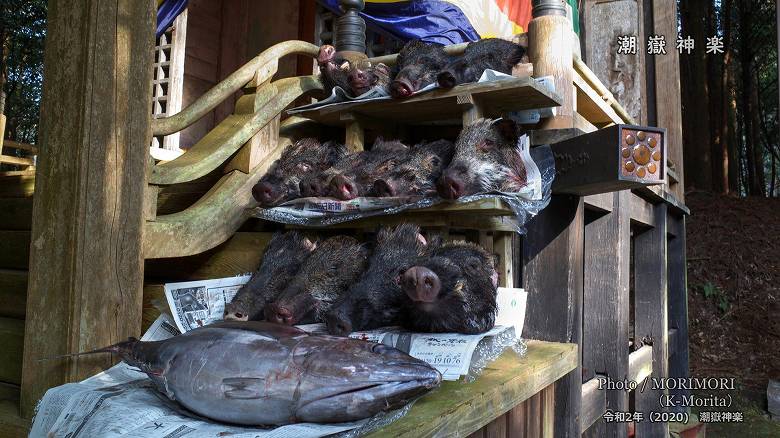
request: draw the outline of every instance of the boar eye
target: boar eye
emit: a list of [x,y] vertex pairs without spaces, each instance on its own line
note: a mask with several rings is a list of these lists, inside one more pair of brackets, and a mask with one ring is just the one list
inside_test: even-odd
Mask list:
[[309,164],[305,163],[299,163],[298,162],[297,167],[300,171],[306,172],[310,170],[311,168],[311,166]]
[[481,152],[486,152],[493,148],[495,143],[491,140],[487,139],[477,142],[476,149]]

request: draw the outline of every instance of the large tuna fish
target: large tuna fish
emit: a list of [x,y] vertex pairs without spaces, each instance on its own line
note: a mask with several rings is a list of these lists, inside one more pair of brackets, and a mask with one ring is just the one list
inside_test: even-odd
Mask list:
[[197,414],[219,421],[245,425],[280,425],[298,422],[314,422],[323,423],[352,421],[369,417],[379,412],[398,408],[440,384],[441,374],[426,363],[386,345],[339,337],[310,335],[295,327],[256,321],[226,321],[195,329],[164,341],[146,342],[131,339],[97,351],[118,353],[124,361],[146,372],[161,392]]

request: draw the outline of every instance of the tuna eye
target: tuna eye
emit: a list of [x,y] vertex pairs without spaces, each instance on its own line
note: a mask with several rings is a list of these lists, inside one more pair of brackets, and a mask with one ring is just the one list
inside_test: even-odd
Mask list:
[[386,345],[382,344],[377,344],[372,347],[371,351],[374,353],[379,354],[384,354],[388,351],[388,347]]

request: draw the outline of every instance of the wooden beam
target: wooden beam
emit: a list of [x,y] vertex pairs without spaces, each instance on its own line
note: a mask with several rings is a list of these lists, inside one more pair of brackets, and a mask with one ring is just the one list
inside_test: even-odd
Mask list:
[[0,177],[0,198],[25,198],[32,197],[35,187],[35,176],[34,172],[31,174],[24,170],[25,173],[4,176]]
[[573,194],[582,196],[661,184],[665,183],[665,159],[664,130],[659,128],[644,127],[629,125],[616,125],[551,145],[556,161],[556,178],[553,184],[553,193]]
[[606,410],[607,406],[606,395],[607,391],[598,389],[600,383],[599,379],[606,379],[606,376],[597,376],[589,380],[582,385],[582,400],[581,423],[584,434],[590,434],[589,430],[592,425],[601,419]]
[[629,196],[630,200],[629,209],[632,223],[639,224],[645,226],[652,227],[655,225],[654,218],[653,204],[638,196],[630,192]]
[[14,165],[23,166],[33,166],[35,163],[33,159],[29,158],[22,158],[14,156],[0,155],[0,163],[10,164]]
[[[662,203],[654,206],[655,227],[634,236],[634,290],[635,310],[634,333],[636,339],[652,345],[652,377],[656,379],[666,378],[668,374],[668,345],[667,341],[668,331],[667,284],[667,205]],[[667,408],[658,403],[664,392],[646,388],[644,392],[635,393],[636,412],[644,412],[645,418],[649,418],[650,412],[666,412]],[[668,436],[668,423],[652,422],[637,422],[637,436]]]
[[15,141],[7,139],[4,139],[2,145],[3,148],[8,148],[24,150],[30,152],[34,155],[38,155],[38,150],[37,146],[30,144]]
[[[656,120],[657,126],[666,128],[668,133],[668,155],[672,162],[676,164],[677,180],[680,182],[670,189],[677,198],[684,201],[684,171],[681,102],[680,68],[678,51],[673,49],[673,45],[668,47],[666,55],[653,57],[655,64],[655,96]],[[678,9],[676,0],[652,0],[653,34],[665,37],[666,41],[676,41],[678,34]]]
[[44,61],[45,82],[43,91],[40,130],[42,139],[33,210],[32,238],[21,398],[22,416],[29,418],[37,401],[48,388],[73,380],[80,380],[112,365],[113,359],[107,356],[89,356],[39,362],[40,358],[90,350],[140,335],[143,273],[142,252],[143,197],[151,136],[151,115],[148,109],[151,95],[156,4],[154,0],[84,0],[79,2],[52,0],[48,2],[47,33]]
[[[533,302],[535,310],[527,313],[524,328],[524,336],[528,338],[571,343],[582,345],[582,319],[584,227],[584,205],[581,197],[553,195],[549,205],[526,225],[528,232],[524,238],[522,252],[523,274],[523,286],[529,295],[529,302]],[[556,405],[555,436],[571,437],[581,437],[579,420],[581,401],[582,370],[580,358],[576,369],[557,383],[555,391]]]
[[[622,380],[628,370],[629,313],[630,232],[629,205],[631,192],[625,191],[612,193],[612,212],[586,223],[584,238],[584,283],[582,347],[583,379],[587,380],[599,374],[614,380]],[[624,437],[626,433],[625,425],[621,423],[598,421],[584,434],[590,437]],[[624,391],[606,391],[606,406],[613,411],[628,411],[628,393]]]
[[[505,352],[495,361],[473,382],[443,382],[440,388],[420,398],[405,416],[379,430],[369,433],[367,437],[407,438],[430,437],[463,437],[477,431],[524,401],[535,398],[542,401],[542,405],[548,405],[552,401],[549,394],[545,394],[545,387],[555,391],[551,385],[574,368],[577,361],[577,348],[573,345],[529,340],[527,353],[520,357],[510,349]],[[539,424],[545,420],[545,416],[528,417]]]
[[[668,279],[668,304],[669,348],[670,352],[669,363],[669,377],[678,378],[686,378],[690,377],[689,362],[688,307],[686,249],[685,216],[669,214],[668,219],[668,230],[674,234],[668,241],[667,275]],[[669,393],[680,397],[690,395],[689,390],[673,390]],[[685,410],[683,407],[675,411]]]
[[629,355],[627,380],[635,382],[640,385],[643,380],[652,374],[653,366],[653,346],[649,345],[645,345],[640,348]]

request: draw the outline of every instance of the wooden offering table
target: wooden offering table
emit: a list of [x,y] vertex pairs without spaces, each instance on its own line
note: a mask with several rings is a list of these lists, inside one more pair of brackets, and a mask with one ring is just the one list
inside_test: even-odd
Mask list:
[[477,379],[469,384],[458,381],[444,382],[440,388],[418,400],[404,417],[382,429],[367,436],[374,437],[496,437],[553,437],[555,382],[577,367],[578,354],[576,345],[529,340],[527,353],[521,357],[511,349],[507,350],[496,360],[488,365]]

